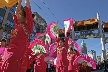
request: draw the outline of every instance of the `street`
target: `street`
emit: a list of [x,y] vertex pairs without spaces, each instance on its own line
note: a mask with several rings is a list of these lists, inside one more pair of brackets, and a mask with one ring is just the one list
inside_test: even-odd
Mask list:
[[91,71],[94,72],[104,72],[104,70],[97,70],[95,71]]

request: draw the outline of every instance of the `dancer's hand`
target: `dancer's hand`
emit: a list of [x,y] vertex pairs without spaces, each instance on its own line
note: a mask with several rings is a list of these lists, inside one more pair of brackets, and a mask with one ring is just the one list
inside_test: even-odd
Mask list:
[[25,0],[25,2],[26,6],[30,6],[30,1],[29,0]]
[[22,1],[23,0],[18,0],[18,5],[17,5],[15,14],[17,15],[20,10],[21,5]]
[[18,30],[16,29],[12,29],[11,32],[11,37],[17,36],[17,34]]

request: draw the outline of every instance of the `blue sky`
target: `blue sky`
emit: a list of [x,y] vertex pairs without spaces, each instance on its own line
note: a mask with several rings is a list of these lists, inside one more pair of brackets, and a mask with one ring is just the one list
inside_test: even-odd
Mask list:
[[[101,20],[106,21],[108,21],[108,0],[43,0],[46,4],[47,5],[43,4],[44,3],[40,0],[34,0],[38,5],[42,8],[42,10],[38,8],[34,2],[33,1],[33,0],[31,0],[30,0],[33,13],[34,12],[38,12],[47,22],[48,23],[52,21],[57,21],[55,17],[51,14],[52,11],[57,18],[58,20],[59,18],[59,27],[62,28],[63,28],[63,20],[67,18],[71,18],[70,17],[76,20],[81,20],[90,18],[95,17],[96,17],[96,13],[98,12],[100,14],[101,18]],[[99,55],[102,49],[101,50],[101,46],[100,42],[101,43],[100,39],[88,39],[86,40],[85,40],[88,50],[91,50],[92,49],[96,51],[97,53],[97,55]],[[80,46],[81,41],[82,40],[79,40],[77,41]],[[48,10],[48,6],[50,8],[51,12]],[[108,45],[106,45],[106,48],[108,48]],[[23,4],[24,6],[24,1]]]

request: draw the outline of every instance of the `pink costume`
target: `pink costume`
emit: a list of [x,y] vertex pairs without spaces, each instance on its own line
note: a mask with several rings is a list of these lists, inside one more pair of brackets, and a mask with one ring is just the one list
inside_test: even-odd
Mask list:
[[2,66],[2,58],[0,58],[0,72],[2,72],[2,68],[1,70]]
[[77,55],[73,54],[70,54],[70,52],[67,56],[68,62],[69,63],[68,66],[68,71],[71,72],[75,72],[75,65],[73,65],[73,61],[75,60],[75,56]]
[[35,59],[34,70],[34,72],[46,72],[46,64],[44,60],[44,58],[47,56],[43,54],[40,56],[40,57]]
[[4,56],[9,59],[6,60],[5,61],[2,68],[3,71],[1,72],[26,72],[26,71],[28,64],[27,65],[28,61],[28,57],[27,54],[28,56],[27,49],[28,51],[27,47],[28,48],[27,46],[28,42],[28,38],[31,32],[32,32],[33,22],[31,8],[29,7],[28,7],[24,8],[24,9],[26,13],[26,23],[21,23],[24,25],[19,25],[18,21],[17,20],[17,16],[15,15],[13,15],[14,19],[15,27],[13,30],[15,32],[14,36],[10,38],[10,43],[8,47],[7,54]]
[[2,68],[1,70],[2,66],[2,62],[3,60],[2,59],[2,55],[0,55],[0,72],[2,72]]
[[[68,62],[67,58],[68,44],[68,38],[65,38],[65,45],[62,47],[61,48],[58,44],[57,51],[57,55],[56,68],[56,72],[68,72]],[[61,39],[57,39],[57,43],[59,43],[59,40]]]
[[[79,72],[79,64],[77,62],[75,65],[76,72]],[[75,57],[75,59],[80,55],[79,52],[76,52]]]
[[0,72],[2,72],[2,66],[4,59],[3,59],[6,49],[6,47],[1,47],[5,49],[4,50],[2,54],[0,56]]

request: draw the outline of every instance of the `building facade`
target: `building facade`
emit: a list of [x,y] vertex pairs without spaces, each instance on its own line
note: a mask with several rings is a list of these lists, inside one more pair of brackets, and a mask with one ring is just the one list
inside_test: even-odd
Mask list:
[[[38,33],[44,33],[46,30],[47,23],[46,23],[45,19],[44,19],[36,12],[33,13],[34,24],[33,31],[30,36],[30,41],[31,41],[35,38],[35,34]],[[44,37],[44,39],[45,39],[45,38]]]
[[90,56],[93,60],[97,62],[96,55],[96,51],[92,50],[91,50],[89,51],[88,52],[88,56]]
[[36,32],[39,33],[37,32],[42,33],[46,31],[47,22],[46,24],[45,18],[44,20],[37,12],[36,12],[34,12],[33,15],[34,21],[36,25]]
[[14,23],[12,15],[15,13],[16,8],[17,4],[16,4],[12,6],[9,11],[8,16],[6,21],[5,28],[2,28],[3,19],[5,18],[5,15],[7,8],[8,7],[0,8],[0,29],[3,29],[4,30],[3,34],[1,33],[2,38],[7,38],[8,43],[9,43],[10,35],[9,36],[11,29],[15,28],[14,27]]
[[83,39],[81,45],[81,50],[82,54],[87,54],[87,50],[86,43],[85,44]]
[[[9,12],[8,15],[5,26],[5,30],[4,31],[8,33],[9,33],[12,28],[14,28],[14,23],[12,15],[15,13],[16,7],[16,3],[15,5],[11,7]],[[4,8],[0,8],[0,29],[2,26],[2,24],[6,11],[7,8],[5,6]]]

